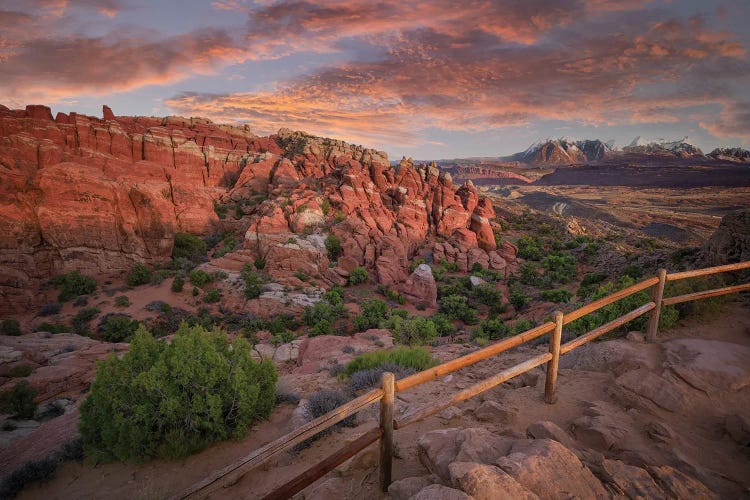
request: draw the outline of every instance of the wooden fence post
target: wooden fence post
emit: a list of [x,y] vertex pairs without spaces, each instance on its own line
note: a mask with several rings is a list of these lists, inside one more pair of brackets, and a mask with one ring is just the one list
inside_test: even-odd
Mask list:
[[552,355],[552,359],[547,364],[547,368],[545,388],[545,402],[549,404],[554,404],[557,400],[556,388],[560,351],[564,314],[560,311],[556,311],[555,316],[555,328],[550,337],[549,350]]
[[390,372],[385,372],[382,376],[382,384],[383,396],[380,402],[380,425],[382,432],[380,440],[380,484],[382,492],[387,492],[392,478],[393,438],[394,403],[395,399],[394,392],[395,379],[394,374]]
[[655,342],[657,333],[665,286],[667,273],[666,269],[659,269],[658,274],[659,282],[654,286],[652,299],[655,304],[655,308],[650,312],[647,330],[647,340],[650,342]]

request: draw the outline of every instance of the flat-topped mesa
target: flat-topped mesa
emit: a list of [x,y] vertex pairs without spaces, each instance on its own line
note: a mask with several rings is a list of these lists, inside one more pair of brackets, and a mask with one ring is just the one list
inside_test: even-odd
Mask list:
[[[436,247],[440,259],[457,262],[461,268],[470,268],[476,261],[487,268],[506,269],[508,259],[515,260],[515,250],[509,246],[498,253],[492,222],[496,214],[489,200],[480,197],[471,181],[456,189],[449,174],[440,171],[435,164],[417,166],[405,157],[397,168],[390,167],[386,153],[282,129],[276,137],[284,149],[283,155],[268,154],[259,156],[247,165],[236,185],[226,196],[236,201],[252,193],[268,193],[268,198],[256,209],[246,236],[246,246],[266,261],[266,270],[276,279],[283,281],[292,273],[302,272],[335,283],[344,283],[349,271],[360,265],[372,270],[378,282],[384,286],[398,285],[406,280],[411,259],[417,255],[428,254]],[[323,236],[333,235],[340,241],[342,252],[332,265],[326,251]],[[473,234],[470,240],[461,237],[464,231]]]

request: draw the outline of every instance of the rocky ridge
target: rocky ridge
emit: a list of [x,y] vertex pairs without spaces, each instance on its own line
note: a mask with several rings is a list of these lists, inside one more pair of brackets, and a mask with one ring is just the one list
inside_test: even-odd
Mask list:
[[[54,119],[48,107],[32,105],[23,110],[0,109],[0,312],[16,312],[36,305],[38,287],[51,276],[73,270],[92,273],[127,270],[136,262],[157,263],[170,259],[175,234],[180,231],[204,235],[226,231],[245,232],[242,260],[263,259],[272,278],[281,283],[295,282],[293,276],[300,273],[319,279],[323,284],[342,283],[355,266],[371,268],[378,282],[388,287],[407,280],[409,260],[418,253],[429,255],[437,239],[440,256],[467,269],[476,262],[504,270],[516,255],[510,244],[498,250],[495,242],[494,209],[470,182],[458,187],[434,166],[416,166],[407,160],[392,169],[385,153],[285,129],[270,137],[257,137],[245,126],[218,125],[201,118],[166,117],[158,118],[115,116],[106,105],[101,118],[59,112]],[[335,267],[330,267],[324,240],[329,233],[341,239],[342,252]],[[220,207],[234,206],[236,216],[223,220],[217,215]]]

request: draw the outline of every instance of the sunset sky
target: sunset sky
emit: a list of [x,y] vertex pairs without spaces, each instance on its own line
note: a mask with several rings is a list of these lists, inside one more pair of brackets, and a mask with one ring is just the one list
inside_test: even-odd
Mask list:
[[13,108],[32,103],[51,105],[54,113],[76,111],[101,117],[101,104],[109,104],[116,114],[205,116],[219,122],[248,122],[259,136],[287,127],[387,150],[391,157],[410,156],[421,159],[504,155],[525,149],[530,142],[547,137],[598,138],[625,145],[635,137],[675,139],[687,136],[706,152],[720,145],[750,147],[750,0],[494,0],[444,1],[362,0],[315,2],[300,0],[133,1],[119,0],[0,0],[0,103]]

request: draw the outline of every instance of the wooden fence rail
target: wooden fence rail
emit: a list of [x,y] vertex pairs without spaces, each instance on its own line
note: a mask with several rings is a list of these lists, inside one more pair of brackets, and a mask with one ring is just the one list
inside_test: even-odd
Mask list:
[[[750,283],[719,288],[672,297],[663,297],[667,282],[750,268],[750,261],[739,263],[669,274],[663,269],[655,276],[585,305],[569,313],[555,312],[555,322],[549,322],[466,355],[449,361],[397,381],[388,372],[383,375],[382,388],[375,389],[349,402],[260,448],[198,482],[173,499],[204,498],[223,487],[233,484],[244,474],[268,460],[318,434],[376,402],[380,402],[380,424],[291,480],[281,485],[265,496],[264,500],[288,498],[307,487],[339,465],[376,441],[380,440],[380,486],[386,492],[391,480],[394,429],[401,429],[477,395],[545,363],[547,367],[544,399],[552,405],[556,402],[556,388],[559,357],[649,312],[647,339],[655,341],[661,308],[680,303],[750,290]],[[456,393],[451,397],[412,411],[397,421],[394,417],[394,394],[436,379],[550,333],[549,352],[537,355]],[[562,345],[562,332],[565,325],[629,296],[653,287],[651,301]]]

